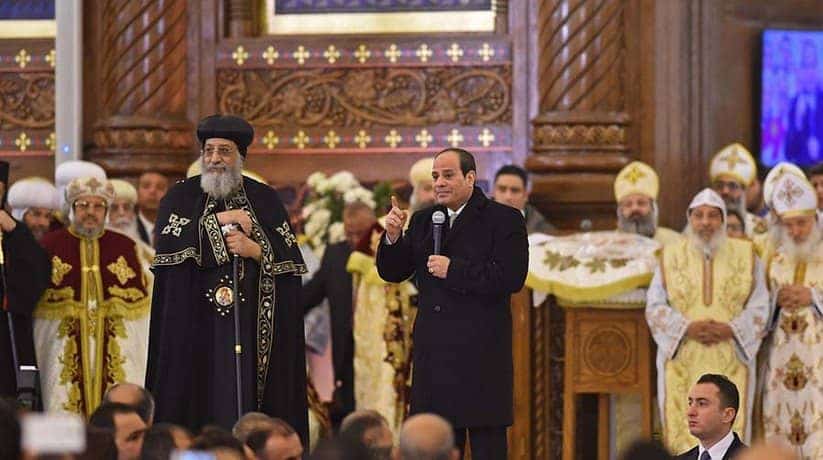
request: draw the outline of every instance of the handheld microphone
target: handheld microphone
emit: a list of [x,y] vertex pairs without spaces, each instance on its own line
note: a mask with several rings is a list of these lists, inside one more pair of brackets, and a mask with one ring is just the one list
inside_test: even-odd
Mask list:
[[445,213],[439,210],[432,213],[432,222],[434,245],[434,255],[440,255],[441,250],[442,234],[443,226],[445,222],[446,218]]

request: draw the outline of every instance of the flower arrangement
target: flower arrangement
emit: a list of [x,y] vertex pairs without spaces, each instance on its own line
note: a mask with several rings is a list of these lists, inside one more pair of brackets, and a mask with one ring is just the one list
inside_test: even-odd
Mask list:
[[389,202],[391,191],[390,185],[381,183],[372,191],[362,186],[350,171],[340,171],[329,177],[321,172],[315,172],[308,177],[307,184],[309,191],[306,203],[302,209],[301,216],[304,222],[303,230],[307,242],[316,252],[321,252],[327,244],[334,244],[345,240],[345,234],[342,220],[343,210],[347,204],[359,201],[376,210],[378,216],[382,214],[385,204]]

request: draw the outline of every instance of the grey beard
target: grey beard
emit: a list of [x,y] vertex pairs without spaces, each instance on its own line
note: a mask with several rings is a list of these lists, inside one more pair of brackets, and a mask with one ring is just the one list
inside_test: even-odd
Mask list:
[[704,240],[697,234],[693,231],[691,225],[688,225],[683,233],[688,238],[692,245],[706,257],[710,258],[714,256],[719,248],[726,242],[726,230],[724,225],[714,233],[708,242]]
[[639,234],[651,238],[653,238],[656,233],[656,217],[653,212],[643,217],[638,218],[624,217],[622,213],[618,209],[618,230],[623,232]]
[[201,189],[214,198],[221,199],[229,197],[233,192],[239,188],[242,183],[242,175],[243,163],[242,158],[238,153],[238,157],[234,165],[223,172],[209,172],[202,158],[200,160],[201,172]]
[[739,214],[745,218],[748,213],[746,206],[745,199],[745,193],[737,201],[724,199],[725,204],[727,209],[727,214],[729,210],[737,210]]
[[99,236],[103,230],[103,226],[100,226],[93,229],[87,229],[83,227],[75,225],[72,225],[72,229],[73,229],[75,233],[84,238],[93,238]]
[[807,262],[811,257],[817,244],[820,243],[823,233],[816,224],[804,242],[796,243],[785,231],[781,235],[780,251],[784,253],[792,262]]

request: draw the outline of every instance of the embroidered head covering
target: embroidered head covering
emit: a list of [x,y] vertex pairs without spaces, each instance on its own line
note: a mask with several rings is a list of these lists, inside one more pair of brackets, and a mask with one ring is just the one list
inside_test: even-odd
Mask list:
[[420,183],[432,180],[433,158],[423,158],[413,164],[409,172],[409,180],[413,187],[417,187]]
[[112,179],[108,182],[110,182],[114,189],[115,199],[127,201],[131,203],[137,203],[137,192],[134,186],[130,183],[124,180],[118,179]]
[[104,199],[109,206],[115,198],[115,190],[111,183],[107,180],[100,180],[95,177],[85,177],[76,179],[69,183],[66,189],[66,203],[74,203],[79,197],[88,196],[96,196]]
[[813,187],[805,177],[799,177],[794,174],[783,174],[775,183],[772,195],[773,209],[781,218],[801,216],[802,215],[816,215],[817,209],[817,196]]
[[55,174],[55,185],[57,189],[59,199],[61,199],[60,208],[65,208],[65,191],[68,184],[77,178],[88,177],[94,177],[101,181],[105,181],[107,177],[105,170],[97,164],[91,162],[79,160],[72,160],[61,163],[56,167]]
[[618,174],[614,183],[615,200],[619,202],[629,195],[640,194],[647,196],[656,201],[659,191],[659,179],[655,170],[645,163],[638,161],[634,161],[623,168]]
[[247,153],[247,147],[252,143],[254,135],[254,128],[245,120],[236,116],[216,114],[203,118],[200,122],[197,128],[197,137],[202,147],[208,139],[215,138],[221,138],[230,140],[235,143],[241,155],[245,157]]
[[725,147],[715,154],[710,165],[710,179],[714,181],[722,177],[728,177],[747,187],[755,180],[757,171],[756,164],[750,152],[739,143],[734,143]]
[[763,185],[763,195],[765,204],[770,208],[773,208],[772,196],[774,188],[778,180],[785,174],[792,174],[802,178],[806,177],[803,171],[797,166],[791,163],[785,162],[780,162],[771,169],[765,178]]
[[723,222],[726,222],[727,214],[725,202],[719,194],[710,188],[705,188],[696,195],[691,202],[688,208],[687,217],[691,214],[692,210],[701,206],[708,206],[715,207],[721,210]]
[[28,177],[16,181],[11,187],[8,192],[8,202],[11,208],[12,216],[21,221],[26,212],[31,208],[42,208],[54,210],[59,208],[59,201],[56,188],[48,181],[41,177]]

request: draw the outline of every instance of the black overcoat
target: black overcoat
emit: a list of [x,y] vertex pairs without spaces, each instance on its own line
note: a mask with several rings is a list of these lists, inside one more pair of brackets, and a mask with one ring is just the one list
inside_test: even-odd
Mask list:
[[489,200],[477,187],[450,229],[446,229],[442,253],[450,262],[446,279],[434,278],[427,270],[427,258],[433,253],[432,214],[435,210],[447,211],[440,205],[417,212],[412,216],[409,228],[395,244],[388,245],[383,237],[377,255],[378,271],[384,280],[397,283],[414,275],[419,291],[419,304],[413,335],[413,378],[411,394],[411,413],[432,412],[443,416],[456,427],[477,427],[506,426],[512,423],[512,388],[513,384],[511,294],[522,289],[528,269],[528,244],[524,219],[521,213],[513,208]]

